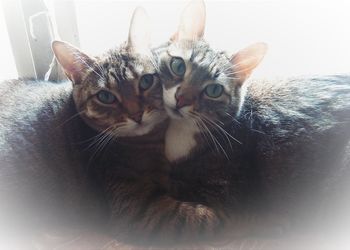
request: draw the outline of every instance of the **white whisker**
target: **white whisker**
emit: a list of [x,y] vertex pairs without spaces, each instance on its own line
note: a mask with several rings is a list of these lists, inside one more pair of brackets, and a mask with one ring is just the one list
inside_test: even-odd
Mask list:
[[221,152],[220,151],[218,147],[219,146],[220,148],[227,158],[228,158],[228,157],[225,150],[224,149],[220,143],[210,130],[207,126],[202,119],[202,117],[198,116],[197,116],[198,118],[198,122],[199,120],[205,129],[209,134],[216,148],[217,152]]
[[233,119],[231,120],[233,121],[240,125],[241,124],[234,116],[227,112],[224,113]]
[[57,127],[57,128],[61,127],[67,123],[68,122],[77,117],[85,112],[85,110],[82,111],[77,113],[72,116],[66,120],[61,124]]
[[73,52],[73,53],[75,57],[78,61],[75,63],[80,62],[82,62],[87,68],[91,70],[98,75],[101,79],[105,79],[106,78],[94,70],[94,68],[90,65],[83,59],[79,53],[75,52]]
[[220,133],[218,134],[223,134],[228,142],[230,146],[232,152],[232,150],[233,150],[231,142],[228,137],[227,134],[228,134],[225,130],[224,132],[225,132],[227,133],[223,133],[223,131],[222,132],[223,128],[222,130],[218,130],[217,128],[221,129],[221,127],[214,122],[212,121],[208,118],[203,115],[202,114],[202,118],[208,122],[209,124],[213,126],[214,124],[214,129],[218,132]]
[[221,131],[226,135],[228,136],[235,141],[240,144],[243,144],[240,141],[235,138],[225,130],[219,125],[217,124],[208,117],[204,115],[202,115],[203,118],[217,127]]
[[206,129],[204,127],[201,123],[200,118],[198,117],[194,114],[189,113],[190,117],[191,117],[198,128],[200,132],[200,134],[205,140],[210,147],[213,152],[215,150],[212,146],[208,137],[207,132],[206,134]]
[[107,145],[108,145],[110,141],[114,138],[114,135],[111,133],[107,132],[98,140],[97,147],[92,155],[89,160],[89,165],[96,156],[101,153],[106,146]]

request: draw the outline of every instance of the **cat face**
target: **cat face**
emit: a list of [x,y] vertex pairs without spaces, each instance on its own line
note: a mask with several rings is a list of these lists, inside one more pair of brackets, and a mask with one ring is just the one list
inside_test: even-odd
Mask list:
[[173,119],[178,119],[191,118],[191,115],[196,113],[211,117],[214,119],[222,119],[229,114],[234,116],[238,111],[242,101],[241,88],[246,78],[250,75],[251,71],[257,64],[255,52],[258,53],[257,57],[261,60],[261,54],[265,49],[265,44],[255,44],[239,52],[231,58],[223,52],[214,51],[204,40],[193,41],[187,40],[178,40],[171,43],[160,54],[160,65],[161,77],[163,85],[163,96],[165,108],[169,115]]
[[[174,125],[167,131],[186,131],[187,142],[181,142],[184,153],[188,154],[195,143],[193,139],[193,134],[204,132],[209,134],[211,130],[220,130],[225,122],[232,122],[232,118],[238,114],[243,98],[241,91],[243,83],[262,59],[266,51],[266,45],[262,43],[254,44],[229,57],[226,53],[213,50],[203,39],[205,23],[205,7],[202,1],[193,1],[183,12],[179,28],[168,44],[156,50],[158,57],[161,80],[163,85],[163,98],[165,108]],[[180,142],[172,141],[171,145],[179,145]],[[177,151],[180,147],[172,146]],[[174,136],[175,141],[179,136]]]
[[131,23],[128,42],[117,49],[108,51],[104,56],[94,58],[87,55],[67,43],[57,41],[53,43],[53,49],[58,60],[63,67],[67,75],[73,83],[73,95],[78,111],[87,124],[99,131],[107,132],[119,137],[130,136],[140,136],[150,132],[160,123],[164,121],[166,117],[162,103],[162,90],[159,79],[154,66],[153,57],[149,49],[149,41],[148,20],[144,11],[139,8],[134,13]]
[[214,51],[202,38],[204,33],[205,19],[205,8],[203,2],[194,1],[183,12],[179,29],[167,46],[158,50],[161,76],[164,90],[163,93],[164,105],[170,117],[174,119],[184,119],[191,118],[191,115],[195,113],[205,115],[219,120],[227,111],[231,115],[235,115],[239,108],[242,99],[241,92],[241,86],[254,68],[259,64],[265,53],[266,49],[266,45],[262,43],[252,45],[240,51],[231,57],[222,52]]
[[229,57],[224,53],[215,51],[204,41],[179,40],[171,43],[161,55],[160,66],[161,76],[163,84],[163,96],[165,108],[169,115],[173,119],[190,119],[197,115],[207,116],[216,119],[227,116],[225,112],[233,113],[237,113],[241,100],[241,83],[234,81],[235,75]]
[[234,115],[238,110],[241,99],[240,89],[243,83],[253,70],[259,63],[263,57],[266,51],[266,45],[262,43],[252,45],[240,51],[233,56],[229,56],[224,53],[213,50],[203,39],[205,23],[205,7],[203,2],[194,1],[183,12],[179,29],[173,37],[171,42],[164,48],[159,49],[159,62],[164,91],[163,95],[165,107],[171,118],[176,119],[188,118],[191,113],[195,112],[207,115],[216,118],[230,109],[230,114]]

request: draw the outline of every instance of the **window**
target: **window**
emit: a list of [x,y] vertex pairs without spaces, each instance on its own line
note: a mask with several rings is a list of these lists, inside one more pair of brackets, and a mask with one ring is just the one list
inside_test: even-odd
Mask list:
[[[325,74],[349,72],[350,58],[350,32],[348,26],[350,19],[348,12],[350,8],[350,2],[344,1],[330,1],[323,2],[303,1],[213,1],[207,0],[207,15],[206,38],[215,48],[233,51],[258,41],[263,41],[269,43],[269,51],[262,65],[255,72],[255,76],[281,76],[307,74]],[[52,58],[50,50],[50,40],[58,37],[81,47],[83,51],[93,54],[98,54],[123,42],[127,37],[129,23],[133,9],[139,5],[144,5],[154,23],[153,44],[157,45],[167,40],[176,29],[181,11],[185,5],[187,1],[148,1],[82,0],[3,0],[4,15],[0,14],[0,34],[6,34],[9,30],[9,36],[1,36],[0,79],[17,77],[14,65],[16,65],[19,76],[32,76],[42,79],[47,71]],[[44,24],[49,16],[51,18],[52,30],[45,30],[49,24]],[[4,16],[7,23],[7,31],[4,22]],[[38,40],[32,37],[33,33]],[[11,43],[12,50],[8,49]]]
[[7,79],[15,78],[19,77],[18,76],[14,59],[11,48],[11,45],[9,39],[7,35],[7,28],[5,23],[5,19],[2,7],[2,5],[0,5],[0,56],[1,54],[0,61],[0,81]]

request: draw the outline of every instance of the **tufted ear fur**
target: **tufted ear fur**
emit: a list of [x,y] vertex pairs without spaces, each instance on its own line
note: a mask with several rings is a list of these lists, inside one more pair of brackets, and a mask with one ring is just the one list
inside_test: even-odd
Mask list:
[[60,64],[63,68],[65,73],[70,80],[75,84],[79,84],[83,78],[89,68],[93,67],[95,60],[68,43],[61,41],[53,41],[52,45],[52,49],[54,53],[56,58]]
[[182,40],[192,40],[194,41],[199,40],[203,37],[205,28],[206,14],[206,10],[205,5],[203,0],[193,0],[186,6],[182,13],[179,26],[177,32],[172,36],[171,40],[175,41]]
[[267,51],[268,46],[264,43],[255,43],[239,51],[231,57],[231,61],[234,72],[235,77],[238,78],[237,80],[239,84],[243,84],[246,79],[250,76],[252,72],[260,63],[264,57]]
[[151,31],[150,26],[150,20],[144,8],[140,7],[139,7],[135,9],[135,10],[132,17],[129,30],[128,45],[129,48],[134,52],[141,54],[149,54],[150,52],[150,35]]

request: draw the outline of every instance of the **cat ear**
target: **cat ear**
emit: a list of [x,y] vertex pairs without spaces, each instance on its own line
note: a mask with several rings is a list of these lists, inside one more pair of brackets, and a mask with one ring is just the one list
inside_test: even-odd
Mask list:
[[134,12],[131,21],[130,25],[128,43],[128,47],[133,51],[137,53],[144,54],[149,54],[150,52],[150,35],[151,31],[150,24],[150,20],[144,8],[140,7],[137,7]]
[[264,43],[255,43],[239,51],[231,57],[231,61],[233,68],[235,77],[239,78],[237,79],[240,84],[243,84],[246,79],[250,76],[252,72],[259,64],[265,55],[267,51],[268,46]]
[[206,9],[205,4],[203,0],[193,0],[186,6],[182,13],[180,20],[180,24],[177,32],[170,38],[174,41],[183,40],[191,40],[195,41],[201,39],[204,34],[206,18]]
[[92,67],[95,62],[95,60],[85,54],[75,47],[65,42],[59,41],[52,41],[52,49],[54,53],[56,58],[60,64],[63,68],[68,78],[75,84],[79,84],[87,70]]

